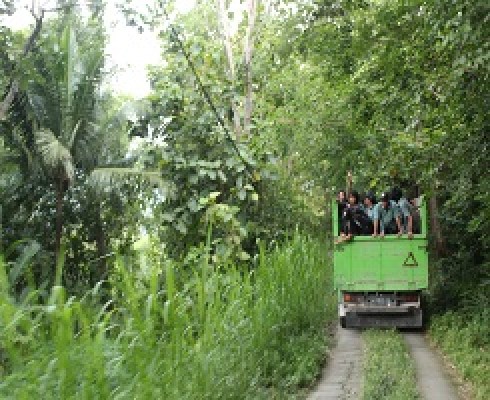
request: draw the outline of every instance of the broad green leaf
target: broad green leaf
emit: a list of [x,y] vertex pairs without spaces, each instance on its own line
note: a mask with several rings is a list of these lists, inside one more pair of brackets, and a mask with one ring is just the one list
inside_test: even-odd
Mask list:
[[219,170],[217,174],[218,174],[218,176],[222,182],[226,183],[227,182],[227,178],[223,171]]
[[188,202],[187,204],[190,211],[195,213],[195,212],[199,211],[200,208],[198,203],[195,198],[191,198]]
[[218,192],[211,192],[208,197],[210,197],[208,198],[214,201],[220,196],[221,192],[217,191]]
[[241,176],[239,176],[236,181],[236,186],[238,189],[242,189],[243,183],[243,177]]
[[180,233],[185,235],[187,232],[187,227],[184,221],[183,220],[179,220],[175,226],[176,230],[180,232]]

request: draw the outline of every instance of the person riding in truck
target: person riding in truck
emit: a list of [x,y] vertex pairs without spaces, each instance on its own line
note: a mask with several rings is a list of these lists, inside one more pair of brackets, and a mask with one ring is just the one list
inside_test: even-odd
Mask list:
[[341,238],[336,243],[352,239],[353,235],[368,234],[372,231],[372,223],[364,211],[362,206],[359,203],[359,195],[357,191],[353,190],[348,197],[348,203],[343,212],[342,217],[342,223]]
[[376,198],[374,194],[375,193],[369,192],[364,196],[363,205],[364,211],[371,221],[374,221],[374,212],[376,205]]
[[421,218],[420,211],[419,206],[420,208],[419,198],[412,195],[413,196],[411,196],[407,198],[409,202],[410,208],[410,213],[412,217],[412,232],[415,234],[420,234],[421,232]]
[[344,190],[340,190],[337,195],[338,218],[339,229],[339,232],[342,236],[342,234],[346,235],[343,229],[342,218],[343,212],[347,205],[347,198],[346,193]]
[[404,233],[407,233],[410,239],[413,235],[413,220],[412,209],[411,205],[407,199],[403,195],[402,190],[396,186],[391,189],[391,198],[393,202],[397,205],[400,211],[401,215],[402,225]]
[[378,236],[378,231],[381,238],[386,234],[397,234],[401,236],[403,232],[401,221],[401,213],[396,203],[390,200],[390,195],[386,192],[381,195],[380,202],[376,206],[374,212],[374,231],[372,235],[374,237]]

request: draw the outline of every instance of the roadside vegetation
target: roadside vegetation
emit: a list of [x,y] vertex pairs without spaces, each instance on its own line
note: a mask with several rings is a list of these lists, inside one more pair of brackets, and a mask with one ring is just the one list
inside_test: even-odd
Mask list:
[[416,400],[420,398],[417,389],[415,371],[414,366],[409,353],[402,336],[395,331],[375,330],[368,330],[363,333],[363,338],[365,346],[364,361],[364,378],[362,390],[362,399],[367,400]]
[[0,398],[74,398],[155,399],[283,398],[294,395],[300,388],[308,386],[317,375],[326,352],[325,326],[335,313],[334,299],[328,297],[331,279],[323,244],[310,239],[296,236],[282,246],[269,252],[261,251],[257,267],[249,271],[232,265],[216,267],[208,264],[206,250],[196,253],[196,266],[187,273],[170,261],[158,261],[154,258],[149,265],[139,265],[132,260],[117,258],[111,278],[113,289],[111,298],[102,306],[96,287],[82,298],[67,297],[65,288],[57,285],[51,289],[48,304],[38,305],[36,290],[29,291],[22,303],[17,303],[7,293],[5,263],[1,261],[0,346],[2,366],[0,370]]
[[490,398],[490,313],[488,307],[480,312],[466,310],[466,312],[448,312],[442,315],[433,317],[429,331],[430,338],[444,352],[451,363],[458,370],[460,377],[469,382],[475,400],[484,400]]
[[[488,95],[490,91],[490,29],[488,4],[483,1],[395,0],[199,1],[185,12],[179,10],[180,1],[117,1],[120,19],[139,32],[158,32],[162,62],[147,69],[151,90],[142,100],[119,94],[111,85],[113,69],[106,62],[110,31],[105,22],[113,2],[64,0],[36,1],[0,0],[0,247],[4,260],[1,278],[0,395],[59,397],[81,393],[88,398],[164,396],[212,396],[284,396],[309,383],[316,374],[324,343],[320,333],[328,319],[328,261],[317,239],[329,231],[327,205],[337,189],[345,187],[345,172],[351,169],[356,189],[381,192],[394,185],[415,187],[428,198],[430,221],[432,336],[464,376],[487,395],[485,358],[477,355],[487,350],[490,279],[490,166]],[[26,5],[31,25],[18,30],[15,21]],[[387,343],[403,354],[387,333]],[[213,235],[208,238],[209,221],[213,221]]]

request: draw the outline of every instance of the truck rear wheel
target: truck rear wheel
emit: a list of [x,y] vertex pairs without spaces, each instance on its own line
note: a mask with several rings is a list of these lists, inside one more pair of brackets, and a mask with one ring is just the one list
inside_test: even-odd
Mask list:
[[345,316],[341,316],[340,318],[339,316],[339,321],[341,328],[346,328],[346,318]]

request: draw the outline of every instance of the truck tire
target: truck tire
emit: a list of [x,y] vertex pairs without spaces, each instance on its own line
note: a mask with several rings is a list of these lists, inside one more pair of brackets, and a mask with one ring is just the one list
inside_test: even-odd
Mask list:
[[346,317],[344,316],[340,317],[339,316],[339,321],[341,328],[345,329],[346,327]]

